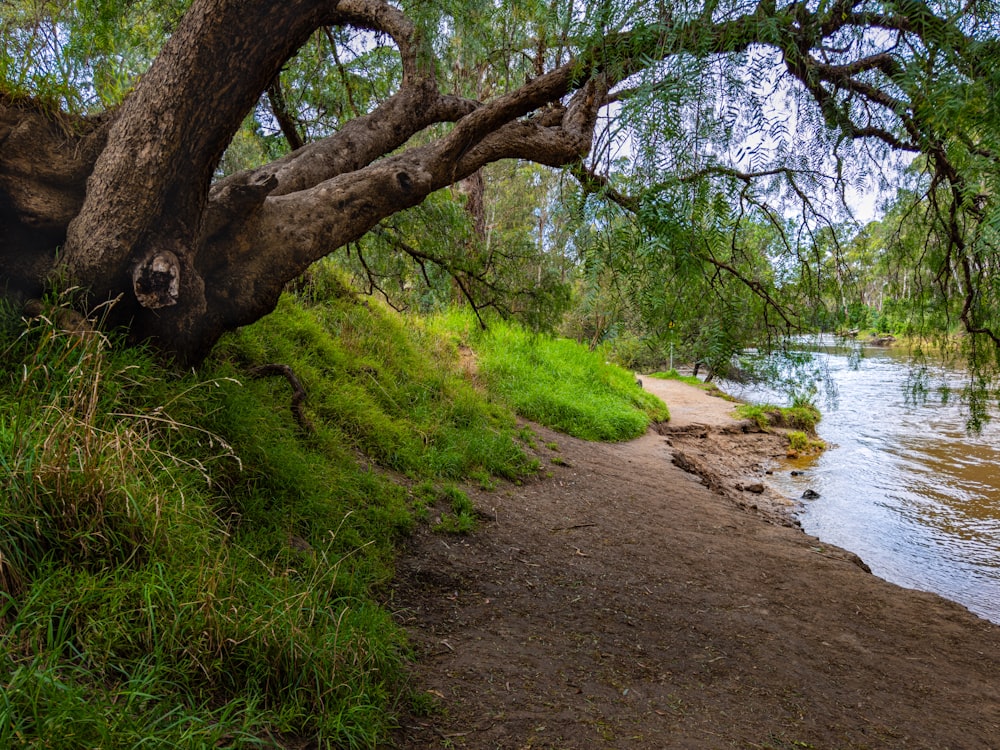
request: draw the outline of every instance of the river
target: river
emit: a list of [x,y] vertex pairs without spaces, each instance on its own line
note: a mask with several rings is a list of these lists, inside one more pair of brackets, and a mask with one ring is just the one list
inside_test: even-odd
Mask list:
[[[893,348],[823,347],[814,356],[827,387],[820,392],[837,393],[834,399],[816,399],[824,414],[817,433],[830,447],[819,456],[799,461],[774,473],[772,484],[786,495],[799,499],[808,488],[820,493],[817,499],[804,501],[799,516],[804,531],[859,555],[876,575],[905,587],[935,592],[960,603],[984,618],[1000,623],[1000,419],[986,424],[978,436],[965,430],[967,414],[955,396],[943,402],[937,386],[946,385],[956,394],[965,386],[963,373],[937,365],[926,369],[927,398],[913,398],[913,366],[907,353]],[[741,387],[727,382],[725,389],[747,401],[769,400],[766,389]],[[803,473],[793,477],[792,468]]]

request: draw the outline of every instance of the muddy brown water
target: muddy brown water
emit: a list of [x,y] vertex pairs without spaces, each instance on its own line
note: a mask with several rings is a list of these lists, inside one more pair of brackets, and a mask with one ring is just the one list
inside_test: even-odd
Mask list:
[[[774,475],[773,485],[789,497],[800,498],[807,489],[820,493],[817,499],[803,502],[799,516],[804,531],[859,555],[877,575],[899,585],[940,594],[1000,624],[1000,419],[987,424],[979,435],[967,431],[968,412],[958,396],[968,382],[965,373],[936,364],[915,365],[906,350],[871,347],[825,347],[814,355],[835,398],[818,400],[824,415],[817,432],[832,447],[819,457],[792,464]],[[775,394],[726,384],[726,390],[746,400],[758,400]]]

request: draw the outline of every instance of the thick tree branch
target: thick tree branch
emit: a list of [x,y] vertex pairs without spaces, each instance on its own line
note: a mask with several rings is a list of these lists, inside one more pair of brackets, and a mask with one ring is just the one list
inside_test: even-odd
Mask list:
[[[116,146],[104,150],[94,166],[83,207],[69,228],[63,262],[71,277],[86,281],[98,299],[112,297],[124,288],[120,274],[151,240],[159,243],[164,235],[174,235],[180,244],[190,243],[206,199],[211,176],[222,153],[242,119],[290,55],[304,43],[315,28],[327,21],[334,3],[317,0],[297,0],[279,5],[256,0],[252,12],[239,0],[195,0],[159,56],[120,109],[108,137]],[[110,227],[106,217],[112,213],[120,218]],[[270,32],[264,36],[256,32],[262,23]],[[178,180],[185,180],[185,190],[178,191]],[[164,172],[178,175],[164,180]]]
[[404,85],[432,75],[431,70],[422,68],[416,28],[410,19],[399,8],[379,0],[341,0],[337,4],[337,13],[328,25],[333,26],[347,25],[362,29],[384,33],[391,37],[400,53],[404,76]]

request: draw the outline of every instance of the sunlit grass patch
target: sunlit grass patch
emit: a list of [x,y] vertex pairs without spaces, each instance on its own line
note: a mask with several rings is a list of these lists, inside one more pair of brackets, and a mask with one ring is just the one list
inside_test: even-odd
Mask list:
[[[423,329],[418,319],[405,319],[372,303],[362,305],[344,298],[304,307],[287,296],[273,315],[238,333],[226,347],[234,358],[246,357],[252,365],[274,362],[289,364],[310,389],[308,408],[325,430],[334,433],[342,446],[359,451],[390,468],[416,475],[428,474],[448,478],[464,477],[478,470],[512,478],[530,469],[530,462],[517,442],[511,413],[484,398],[462,374],[455,353],[442,345],[435,334]],[[262,386],[271,390],[275,397],[288,386],[278,378]]]
[[786,428],[802,431],[811,435],[815,435],[815,428],[821,418],[819,410],[810,403],[802,403],[787,407],[781,407],[770,404],[740,404],[735,411],[740,418],[753,420],[763,429],[768,429],[772,427]]
[[706,387],[706,383],[696,376],[683,376],[675,369],[673,370],[656,372],[649,374],[649,377],[668,380],[674,380],[698,387]]
[[488,331],[477,331],[467,318],[454,314],[443,319],[443,325],[467,339],[476,353],[479,372],[491,392],[499,395],[524,417],[575,436],[591,440],[617,441],[633,438],[645,432],[651,421],[665,421],[669,416],[666,406],[656,397],[638,387],[632,374],[603,360],[600,355],[573,341],[532,333],[515,324],[502,321],[491,321]]

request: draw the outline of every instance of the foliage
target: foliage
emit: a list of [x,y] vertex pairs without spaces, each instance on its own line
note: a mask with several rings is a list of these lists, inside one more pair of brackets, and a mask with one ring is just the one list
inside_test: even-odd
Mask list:
[[750,207],[732,206],[722,192],[696,191],[681,185],[648,193],[637,215],[607,209],[593,219],[594,231],[577,234],[575,241],[586,262],[575,318],[562,330],[580,340],[605,343],[620,364],[643,369],[657,369],[671,358],[704,365],[709,374],[729,372],[732,358],[750,346],[773,346],[782,337],[804,325],[794,310],[808,307],[802,286],[781,279],[773,263],[782,241],[782,229],[755,218]]
[[477,525],[475,509],[469,497],[461,490],[453,486],[446,486],[443,491],[441,498],[449,502],[449,511],[443,512],[433,530],[451,534],[464,534],[474,531]]
[[[480,217],[469,212],[474,199],[454,187],[434,193],[418,207],[396,214],[336,257],[338,264],[349,272],[356,287],[381,298],[400,311],[439,312],[454,304],[470,303],[474,309],[499,313],[539,330],[552,329],[569,306],[569,278],[573,265],[561,252],[563,246],[548,241],[562,227],[555,213],[551,171],[539,167],[504,163],[483,169],[484,182]],[[482,222],[482,233],[477,232],[476,221]]]
[[787,435],[789,442],[789,446],[792,450],[799,451],[805,451],[809,446],[809,442],[808,437],[805,432],[799,431],[789,431]]
[[[421,205],[343,233],[343,267],[397,306],[428,312],[467,298],[478,309],[496,309],[542,331],[556,327],[573,291],[573,310],[562,331],[630,367],[659,368],[670,354],[725,374],[735,355],[755,347],[766,351],[797,331],[865,328],[914,335],[968,333],[975,342],[955,348],[985,381],[991,381],[1000,343],[1000,303],[994,281],[1000,211],[996,2],[870,3],[855,13],[834,4],[696,3],[664,9],[640,1],[584,5],[504,1],[391,4],[415,30],[411,36],[379,18],[341,17],[308,33],[252,105],[214,170],[218,177],[286,157],[294,147],[344,135],[351,123],[375,114],[417,77],[449,99],[481,112],[571,65],[577,75],[555,95],[495,120],[523,132],[550,116],[549,137],[569,122],[562,118],[587,84],[608,104],[566,156],[526,141],[477,165],[474,175],[485,175],[486,208],[480,210],[465,187],[438,178]],[[190,2],[11,1],[1,20],[0,87],[5,95],[40,98],[53,110],[114,113],[170,37]],[[442,106],[449,114],[413,130],[362,166],[404,151],[416,156],[476,119]],[[861,228],[852,214],[851,194],[890,196],[882,220]],[[545,165],[567,165],[580,184],[572,189]],[[478,133],[460,153],[493,151]]]
[[12,0],[5,3],[0,26],[0,91],[9,95],[28,96],[53,103],[72,112],[88,111],[119,104],[151,62],[189,4],[191,0],[141,1],[121,0],[50,1]]
[[529,332],[518,325],[497,320],[491,322],[486,331],[476,329],[469,315],[454,312],[439,319],[439,324],[469,343],[476,353],[478,370],[491,392],[497,393],[523,416],[572,435],[591,440],[625,440],[643,434],[652,420],[664,421],[670,417],[666,407],[654,396],[638,387],[632,374],[606,362],[599,355],[572,341]]
[[809,433],[797,430],[790,430],[786,432],[786,436],[789,442],[789,457],[794,457],[800,454],[821,452],[826,449],[826,442],[817,438],[814,433]]
[[[734,380],[745,383],[764,383],[771,390],[783,397],[784,402],[794,405],[813,403],[821,393],[831,402],[835,401],[837,395],[834,380],[830,378],[822,359],[814,358],[809,337],[785,341],[770,351],[749,351],[737,358],[734,369],[737,376]],[[851,356],[856,357],[860,355],[860,350],[854,349]]]

